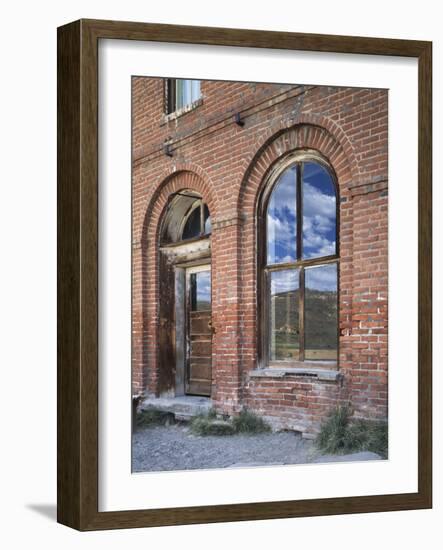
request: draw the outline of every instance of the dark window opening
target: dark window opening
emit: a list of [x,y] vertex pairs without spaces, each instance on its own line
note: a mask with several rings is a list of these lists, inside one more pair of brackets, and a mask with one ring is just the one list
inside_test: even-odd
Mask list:
[[198,237],[201,233],[201,221],[200,208],[198,207],[192,210],[187,219],[182,233],[182,240]]

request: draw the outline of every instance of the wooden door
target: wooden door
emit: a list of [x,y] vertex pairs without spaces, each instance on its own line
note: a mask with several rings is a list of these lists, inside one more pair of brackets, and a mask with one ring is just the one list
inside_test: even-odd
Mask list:
[[210,396],[212,379],[212,326],[211,303],[211,272],[209,266],[201,266],[187,269],[187,370],[186,393],[195,395]]

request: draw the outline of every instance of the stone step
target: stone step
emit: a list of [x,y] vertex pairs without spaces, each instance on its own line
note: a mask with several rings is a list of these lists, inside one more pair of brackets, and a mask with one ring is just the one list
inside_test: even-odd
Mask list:
[[140,410],[153,409],[173,413],[177,420],[189,420],[197,415],[206,413],[212,408],[212,403],[210,398],[195,396],[181,396],[173,398],[158,397],[160,398],[152,397],[145,398],[140,404],[139,407]]

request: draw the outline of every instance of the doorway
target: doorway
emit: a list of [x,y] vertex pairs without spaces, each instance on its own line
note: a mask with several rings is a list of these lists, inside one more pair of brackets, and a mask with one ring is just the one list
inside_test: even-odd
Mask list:
[[209,264],[186,268],[185,277],[185,393],[191,395],[210,396],[212,381],[212,338],[213,334],[212,319],[211,288],[211,268]]

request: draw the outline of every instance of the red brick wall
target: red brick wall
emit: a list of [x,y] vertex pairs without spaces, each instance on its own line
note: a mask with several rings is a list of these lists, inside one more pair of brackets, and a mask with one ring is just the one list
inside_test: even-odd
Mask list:
[[[158,393],[158,233],[163,211],[172,192],[184,188],[193,188],[200,192],[209,205],[213,228],[212,237],[213,324],[216,329],[213,345],[213,399],[215,406],[226,412],[235,412],[245,405],[273,419],[276,424],[312,433],[317,429],[319,420],[339,401],[351,400],[357,415],[383,417],[387,416],[387,136],[387,92],[382,90],[214,82],[202,81],[202,105],[178,118],[164,122],[164,84],[162,79],[133,78],[133,392]],[[300,148],[307,148],[320,152],[328,161],[337,175],[340,198],[340,295],[339,381],[329,381],[293,376],[257,378],[248,374],[257,368],[257,241],[256,208],[266,175],[272,165],[286,154]],[[173,157],[166,156],[162,149],[165,140],[170,140]],[[242,128],[234,123],[233,114],[240,111],[245,124]]]

